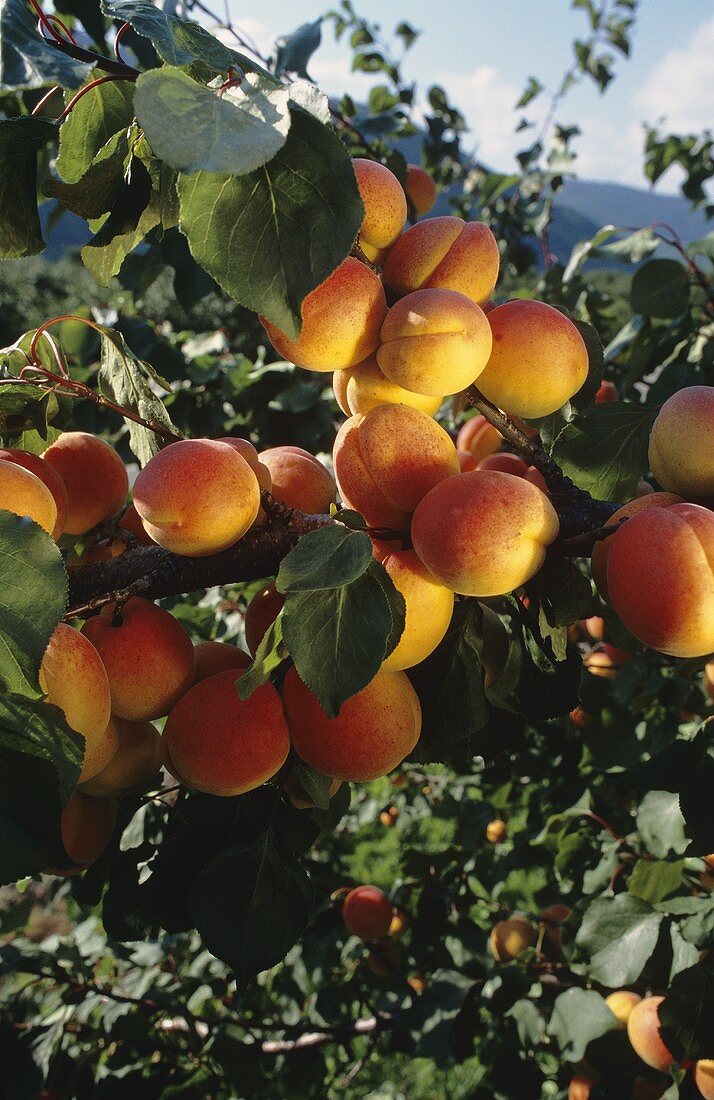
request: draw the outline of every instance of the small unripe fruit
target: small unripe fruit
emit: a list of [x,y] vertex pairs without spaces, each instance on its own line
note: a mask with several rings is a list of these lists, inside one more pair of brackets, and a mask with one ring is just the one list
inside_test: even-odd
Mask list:
[[537,931],[527,919],[517,915],[497,922],[490,934],[489,943],[491,952],[495,960],[499,962],[509,962],[513,960],[530,947],[534,946],[537,941]]
[[507,837],[508,831],[506,822],[501,819],[496,819],[488,823],[486,830],[486,836],[488,841],[494,845],[503,843]]
[[348,931],[367,942],[378,941],[388,934],[393,915],[393,905],[388,896],[379,888],[369,885],[362,885],[351,890],[345,899],[342,910],[343,921]]
[[606,1003],[616,1018],[621,1028],[626,1029],[628,1019],[632,1010],[642,999],[640,996],[633,992],[625,990],[620,990],[610,994],[606,999]]

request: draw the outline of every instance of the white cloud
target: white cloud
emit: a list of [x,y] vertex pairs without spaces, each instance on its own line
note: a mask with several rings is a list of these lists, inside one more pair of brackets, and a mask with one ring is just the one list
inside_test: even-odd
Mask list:
[[462,143],[465,148],[472,148],[480,161],[498,170],[510,170],[515,153],[528,146],[533,139],[531,130],[515,134],[514,129],[519,117],[514,108],[522,91],[520,87],[501,78],[495,66],[482,65],[468,73],[435,74],[433,82],[443,86],[451,100],[464,115],[471,132],[465,136]]
[[712,77],[712,59],[714,55],[714,17],[699,25],[685,48],[670,51],[655,65],[633,99],[645,121],[653,123],[665,117],[667,128],[675,132],[697,132],[712,125],[714,118],[714,81]]
[[574,147],[578,155],[574,166],[578,176],[584,179],[602,180],[640,187],[648,186],[643,170],[643,155],[644,133],[639,123],[617,123],[594,117],[585,117],[578,120],[582,133],[576,140]]
[[370,90],[380,82],[379,77],[361,72],[352,72],[348,59],[323,57],[318,50],[311,59],[308,65],[310,75],[320,88],[329,95],[338,98],[344,94],[348,94],[358,103],[363,103],[367,100]]

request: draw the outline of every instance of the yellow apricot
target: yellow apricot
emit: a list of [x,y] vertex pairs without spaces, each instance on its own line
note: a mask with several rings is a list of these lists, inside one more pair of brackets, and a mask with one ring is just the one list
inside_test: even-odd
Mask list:
[[402,404],[411,406],[431,416],[436,413],[442,402],[442,396],[429,396],[412,392],[403,388],[386,377],[379,368],[376,356],[371,356],[362,363],[348,370],[335,371],[333,378],[333,388],[338,405],[347,416],[358,414],[364,415],[374,407],[381,404]]
[[39,478],[49,490],[54,499],[57,511],[54,529],[50,532],[53,538],[58,539],[63,532],[68,503],[68,496],[66,487],[62,479],[55,469],[40,456],[19,450],[10,450],[0,449],[0,460],[14,463],[28,470]]
[[497,922],[490,933],[489,944],[491,952],[495,960],[499,962],[510,962],[528,948],[534,946],[537,940],[537,931],[527,919],[516,914],[504,920]]
[[396,176],[385,166],[378,162],[362,158],[354,158],[353,165],[365,211],[365,215],[359,231],[359,245],[367,259],[376,264],[380,264],[389,248],[400,235],[407,216],[407,205],[405,193]]
[[68,504],[64,527],[65,533],[77,535],[85,533],[98,524],[118,514],[124,505],[128,492],[128,476],[122,460],[115,450],[102,439],[85,432],[65,432],[44,452],[43,457],[61,477],[67,490]]
[[7,511],[21,517],[28,517],[45,530],[51,536],[55,530],[57,519],[57,508],[52,494],[49,489],[38,476],[22,466],[9,461],[0,461],[0,510]]
[[109,726],[114,729],[118,747],[113,757],[103,769],[81,786],[82,792],[97,798],[119,798],[131,793],[156,776],[160,768],[160,748],[161,738],[157,729],[149,722],[136,723],[112,716]]
[[653,425],[649,443],[649,461],[652,472],[662,488],[687,498],[705,499],[714,496],[714,386],[691,386],[676,392],[663,405]]
[[421,662],[436,648],[448,630],[454,608],[454,593],[435,581],[413,551],[404,550],[388,554],[382,562],[395,587],[404,596],[406,607],[406,618],[404,631],[396,647],[383,663],[382,668],[390,670],[397,670],[409,668]]
[[625,990],[619,990],[608,995],[605,1000],[607,1005],[613,1013],[622,1029],[626,1028],[628,1019],[631,1012],[635,1005],[639,1003],[642,999],[639,995],[633,992]]
[[487,302],[495,286],[499,274],[500,258],[498,245],[489,227],[483,223],[475,222],[468,223],[457,217],[445,216],[422,221],[408,229],[392,248],[384,266],[384,282],[399,297],[421,289],[437,288],[461,292],[481,307]]
[[421,217],[434,207],[437,196],[436,186],[431,175],[419,166],[409,163],[407,167],[406,178],[404,189],[408,200],[416,217]]

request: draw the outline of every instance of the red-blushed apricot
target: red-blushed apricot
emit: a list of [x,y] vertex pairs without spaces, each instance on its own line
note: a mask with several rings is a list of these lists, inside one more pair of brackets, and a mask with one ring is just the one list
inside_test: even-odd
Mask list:
[[46,695],[46,702],[58,706],[63,712],[69,726],[84,738],[84,758],[79,782],[89,779],[105,767],[117,749],[118,744],[116,733],[110,726],[111,704],[108,674],[98,651],[86,637],[66,624],[60,623],[55,629],[44,654],[39,672],[39,687]]
[[595,403],[600,404],[618,400],[618,392],[613,382],[607,380],[603,380],[595,395]]
[[268,629],[278,616],[285,602],[285,596],[277,591],[274,582],[270,583],[255,594],[247,606],[245,616],[245,638],[250,654],[254,657],[260,644]]
[[246,669],[251,663],[251,656],[232,643],[215,641],[205,641],[194,645],[195,665],[194,684],[226,669]]
[[474,471],[446,480],[426,494],[414,512],[411,531],[414,550],[435,579],[460,594],[482,597],[501,595],[514,591],[536,574],[545,560],[546,547],[556,538],[559,528],[558,516],[546,495],[525,479],[495,471]]
[[[272,480],[270,470],[259,459],[257,449],[247,440],[240,437],[220,437],[217,441],[229,444],[244,458],[255,474],[260,490],[272,491]],[[252,526],[258,526],[265,521],[266,515],[262,506]]]
[[255,472],[232,445],[211,440],[180,440],[165,448],[153,457],[139,474],[134,485],[134,504],[150,537],[161,546],[177,554],[189,556],[202,556],[219,552],[239,540],[256,520],[260,506],[260,491]]
[[400,297],[421,289],[436,288],[460,292],[480,306],[488,300],[497,281],[500,263],[500,256],[497,243],[489,227],[479,222],[465,222],[453,215],[428,219],[413,226],[404,233],[390,251],[385,263],[383,275],[386,285]]
[[116,820],[116,801],[96,798],[75,790],[63,812],[60,820],[62,841],[68,855],[75,863],[85,866],[95,863],[110,842]]
[[304,513],[313,514],[327,514],[336,498],[336,487],[331,474],[313,454],[300,448],[279,446],[260,452],[260,461],[268,468],[272,481],[271,493],[274,499]]
[[525,917],[515,914],[510,917],[496,923],[491,932],[489,939],[489,944],[492,955],[497,962],[510,962],[528,948],[534,946],[537,941],[537,930]]
[[528,465],[521,457],[508,453],[502,452],[487,457],[479,463],[478,468],[482,470],[498,470],[524,478],[539,488],[542,492],[547,493],[547,485],[544,477],[536,467]]
[[459,473],[459,465],[454,444],[444,429],[425,413],[405,405],[381,405],[373,408],[363,417],[352,417],[341,426],[336,438],[333,451],[333,463],[337,482],[343,502],[361,513],[370,526],[405,530],[408,526],[408,518],[425,494],[442,481]]
[[525,300],[512,300],[492,310],[487,318],[492,331],[493,345],[490,357],[478,380],[478,389],[492,402],[509,413],[528,418],[545,416],[557,410],[579,390],[587,378],[589,361],[586,345],[576,326],[563,314],[553,307],[539,301]]
[[406,606],[405,628],[394,650],[384,662],[382,668],[390,670],[403,670],[421,662],[435,649],[447,632],[453,612],[454,594],[450,590],[435,582],[415,553],[410,550],[391,552],[381,560],[395,587],[404,598]]
[[483,415],[479,414],[468,419],[459,430],[456,441],[457,449],[471,452],[479,462],[498,451],[503,442],[503,437],[498,429],[491,424]]
[[478,459],[470,452],[456,449],[461,471],[462,473],[469,472],[477,469],[479,465]]
[[625,990],[619,990],[608,995],[605,999],[606,1003],[616,1018],[620,1027],[625,1030],[631,1012],[634,1007],[641,1002],[642,998],[637,994],[633,992]]
[[316,371],[330,371],[354,366],[374,352],[379,344],[381,326],[387,312],[386,298],[380,279],[372,270],[355,258],[349,256],[329,277],[305,298],[302,304],[302,329],[299,337],[293,341],[280,329],[262,317],[260,319],[275,350],[286,360],[306,369]]
[[65,432],[44,452],[43,457],[61,477],[67,491],[68,501],[64,527],[64,533],[75,535],[84,534],[96,525],[117,515],[123,507],[128,493],[128,475],[121,458],[113,448],[102,439],[85,432]]
[[583,659],[583,664],[589,673],[596,676],[611,680],[616,678],[619,670],[630,658],[630,654],[608,643],[603,643],[602,645],[586,654]]
[[145,529],[141,518],[136,510],[133,503],[131,503],[120,520],[119,527],[127,531],[135,537],[142,546],[151,546],[156,545],[154,541],[148,534]]
[[[714,699],[714,660],[707,662],[703,671],[703,685],[706,692],[713,701]],[[714,861],[714,857],[710,858]]]
[[704,1100],[714,1100],[714,1060],[699,1059],[694,1066],[693,1075],[695,1084]]
[[676,504],[683,503],[682,498],[670,493],[659,493],[651,492],[644,496],[639,496],[629,502],[613,514],[605,527],[612,528],[613,534],[596,542],[592,552],[591,561],[591,569],[592,577],[600,595],[605,601],[609,602],[607,582],[607,565],[614,534],[623,520],[632,516],[643,510],[653,507],[663,508]]
[[69,557],[66,564],[68,569],[75,569],[80,566],[108,561],[123,554],[128,547],[122,539],[104,539],[88,546],[78,553],[75,549]]
[[478,305],[465,295],[453,290],[431,288],[416,291],[397,301],[388,312],[381,328],[381,343],[377,350],[377,362],[382,373],[393,382],[406,389],[424,395],[441,397],[464,390],[479,377],[489,358],[492,342],[491,331],[487,318]]
[[133,721],[151,720],[165,716],[173,705],[190,688],[194,678],[194,650],[190,637],[182,625],[167,611],[140,597],[133,597],[117,612],[115,604],[105,605],[100,614],[84,622],[82,632],[97,649],[107,671],[111,695],[111,709],[116,716]]
[[649,462],[652,473],[663,489],[679,494],[686,498],[706,499],[714,495],[714,386],[691,386],[676,392],[663,405],[653,425],[649,443]]
[[628,630],[646,646],[674,657],[703,657],[714,651],[714,513],[696,504],[683,503],[664,508],[648,508],[632,516],[612,536],[607,568],[607,587],[610,602]]
[[364,885],[355,888],[348,893],[343,904],[342,913],[344,923],[349,932],[368,942],[379,940],[388,934],[394,912],[393,904],[387,895],[379,888],[369,885]]
[[19,450],[10,450],[0,449],[0,461],[6,461],[14,463],[34,473],[45,485],[53,496],[57,512],[54,529],[50,532],[54,538],[58,539],[62,533],[66,516],[68,501],[67,490],[62,479],[55,469],[40,456]]
[[409,163],[407,167],[406,177],[404,188],[407,198],[416,217],[421,217],[434,207],[437,196],[436,185],[431,175],[419,166]]
[[184,694],[169,714],[164,731],[172,773],[186,785],[202,792],[219,796],[234,796],[256,788],[274,776],[284,764],[290,749],[288,729],[279,694],[270,682],[258,687],[246,701],[241,700],[236,693],[236,680],[241,674],[239,670],[227,670],[200,682]]
[[381,264],[389,249],[400,235],[407,217],[407,203],[405,193],[397,177],[385,166],[378,162],[362,158],[354,158],[352,162],[365,212],[359,232],[359,245],[366,258],[376,264]]
[[82,784],[81,789],[83,793],[99,798],[120,798],[133,792],[155,777],[159,771],[161,762],[160,755],[161,736],[156,728],[149,722],[134,723],[112,716],[109,724],[115,731],[117,750],[106,766],[92,778]]
[[593,1079],[581,1074],[576,1074],[571,1079],[569,1083],[567,1100],[589,1100],[595,1083]]
[[359,414],[364,415],[377,405],[384,404],[402,404],[411,406],[431,416],[436,413],[442,401],[442,396],[429,396],[412,392],[396,384],[386,377],[380,369],[375,356],[370,356],[367,360],[348,370],[335,371],[333,378],[333,390],[338,404],[346,416]]
[[56,529],[57,523],[57,508],[51,492],[36,474],[18,464],[8,461],[0,461],[0,510],[7,511],[21,517],[27,517],[44,529],[51,536]]
[[636,1054],[651,1068],[667,1072],[676,1060],[666,1046],[661,1036],[660,1029],[659,1006],[664,1001],[664,996],[650,996],[634,1005],[627,1019],[627,1031],[629,1040]]
[[[291,774],[285,780],[283,788],[292,806],[297,809],[309,809],[316,808],[316,803],[308,796],[295,776]],[[327,793],[327,798],[332,799],[341,786],[341,781],[336,779],[330,783]]]
[[414,749],[421,731],[421,708],[415,691],[404,673],[381,670],[368,685],[345,702],[337,718],[328,718],[317,699],[300,678],[295,668],[291,667],[284,681],[283,696],[293,746],[300,757],[322,774],[348,781],[365,782],[388,774]]
[[486,837],[489,843],[496,845],[503,843],[506,839],[508,834],[507,823],[501,819],[494,819],[487,824],[486,831]]

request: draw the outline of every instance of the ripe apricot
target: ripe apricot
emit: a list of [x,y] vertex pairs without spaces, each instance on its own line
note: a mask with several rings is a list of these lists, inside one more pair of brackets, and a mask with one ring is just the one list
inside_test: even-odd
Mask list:
[[600,404],[618,400],[618,392],[613,382],[607,380],[603,380],[595,395],[595,403]]
[[106,668],[111,692],[112,712],[119,717],[134,721],[152,720],[166,715],[175,702],[188,690],[194,679],[194,651],[190,637],[182,625],[167,611],[140,597],[132,597],[117,614],[116,605],[106,605],[99,614],[85,622],[81,632],[95,645]]
[[594,1084],[592,1079],[581,1074],[576,1074],[571,1079],[569,1083],[567,1100],[589,1100]]
[[122,460],[114,449],[102,439],[85,432],[65,432],[44,452],[43,457],[60,476],[66,487],[68,500],[64,529],[65,533],[76,535],[84,534],[96,525],[117,515],[124,505],[128,492],[128,476]]
[[[621,524],[623,520],[651,507],[668,507],[674,504],[683,503],[682,498],[670,493],[658,493],[652,492],[644,496],[639,496],[629,502],[612,515],[605,528],[612,528],[613,534]],[[612,535],[595,542],[591,558],[591,570],[593,579],[600,595],[605,601],[609,602],[607,582],[607,565],[613,540]]]
[[295,668],[291,667],[284,681],[283,697],[294,750],[308,764],[323,774],[349,781],[365,782],[385,775],[398,765],[415,747],[421,731],[421,709],[415,692],[404,672],[381,670],[368,685],[345,702],[336,718],[328,718],[317,699],[300,678]]
[[410,926],[410,919],[408,914],[402,910],[395,909],[388,930],[388,935],[393,939],[397,940],[401,939]]
[[496,471],[473,471],[444,481],[426,494],[414,512],[411,531],[414,549],[435,579],[459,594],[483,597],[501,595],[515,590],[537,573],[545,559],[546,548],[557,536],[559,528],[558,516],[545,494],[524,479]]
[[161,546],[179,555],[202,556],[222,551],[242,537],[256,519],[260,505],[260,491],[256,475],[245,460],[232,445],[212,440],[180,440],[165,448],[151,459],[137,477],[134,488],[134,504],[150,537]]
[[302,304],[302,329],[299,337],[293,341],[281,330],[264,318],[260,319],[274,348],[286,360],[306,369],[317,371],[330,371],[354,366],[375,351],[379,343],[381,326],[387,312],[386,297],[380,280],[376,274],[357,259],[349,256],[329,277],[305,298]]
[[523,478],[535,485],[543,492],[547,492],[547,485],[544,477],[536,467],[528,465],[521,457],[509,453],[501,452],[487,457],[479,463],[478,468],[482,470],[494,470],[509,473]]
[[95,863],[110,842],[116,819],[116,804],[115,800],[95,798],[80,791],[75,791],[63,811],[60,820],[62,841],[67,854],[75,863],[85,866]]
[[366,258],[377,265],[382,263],[389,249],[400,235],[407,217],[407,205],[405,193],[398,179],[387,167],[376,161],[355,157],[352,162],[365,212],[359,232],[359,245]]
[[617,1020],[620,1027],[625,1029],[631,1012],[634,1007],[641,1002],[642,998],[637,994],[633,992],[625,990],[619,990],[608,995],[605,1000],[607,1005],[613,1013]]
[[373,355],[355,367],[348,370],[335,371],[333,378],[333,388],[337,402],[346,416],[358,414],[364,415],[377,405],[384,404],[402,404],[411,406],[431,416],[435,414],[442,402],[442,396],[430,396],[414,393],[398,385],[386,377],[379,368],[376,357]]
[[335,482],[329,472],[316,457],[305,450],[295,447],[275,447],[260,452],[260,460],[269,471],[272,482],[271,494],[276,500],[304,513],[313,514],[327,514],[336,498]]
[[252,663],[249,655],[232,643],[215,641],[206,641],[194,645],[195,665],[194,684],[226,669],[245,669]]
[[484,223],[463,221],[453,215],[433,218],[418,223],[405,232],[391,250],[385,263],[383,275],[386,285],[400,297],[418,290],[437,288],[462,293],[480,306],[488,300],[495,286],[498,276],[500,261],[498,245],[490,229]]
[[630,659],[630,654],[607,643],[603,643],[602,645],[586,654],[583,660],[584,666],[590,674],[610,680],[615,679],[621,666]]
[[421,217],[434,207],[437,196],[436,186],[431,175],[419,166],[409,163],[407,167],[406,178],[404,188],[407,198],[416,217]]
[[348,893],[343,904],[342,913],[344,923],[349,932],[368,942],[379,940],[388,934],[394,911],[392,903],[387,894],[379,888],[369,885],[363,885],[355,888]]
[[395,587],[404,597],[406,605],[406,618],[404,631],[395,648],[383,664],[383,669],[396,670],[409,668],[425,659],[439,644],[448,630],[454,608],[454,594],[442,585],[435,582],[425,567],[413,551],[404,550],[390,553],[381,560]]
[[8,461],[26,469],[37,476],[49,490],[53,497],[57,511],[54,528],[51,532],[53,538],[58,539],[62,533],[66,516],[68,502],[67,489],[62,479],[55,469],[40,456],[19,450],[10,450],[0,449],[0,461]]
[[488,360],[492,343],[491,330],[486,316],[477,304],[465,295],[453,290],[431,288],[415,291],[398,300],[388,312],[381,328],[381,344],[377,350],[377,361],[380,369],[387,378],[405,389],[427,396],[439,396],[456,393],[466,388],[479,377]]
[[27,517],[44,529],[51,536],[57,527],[57,509],[54,498],[49,489],[38,476],[22,466],[10,461],[0,461],[0,509],[22,517]]
[[527,919],[514,913],[511,917],[496,923],[491,932],[489,940],[489,944],[492,955],[497,962],[510,962],[528,948],[534,946],[537,940],[537,931]]
[[494,819],[488,823],[486,830],[486,837],[489,843],[496,845],[504,842],[507,837],[508,830],[506,822],[501,819]]
[[97,798],[119,798],[131,793],[156,776],[160,768],[160,733],[150,722],[134,723],[112,716],[109,726],[114,729],[118,749],[102,770],[82,785],[82,792]]
[[119,527],[131,533],[138,541],[142,546],[151,546],[156,545],[154,541],[148,534],[145,529],[141,518],[132,502],[126,510],[119,523]]
[[695,1063],[693,1076],[695,1084],[704,1100],[714,1100],[714,1060],[708,1059],[709,1060],[701,1059]]
[[636,1054],[651,1068],[667,1072],[676,1060],[666,1046],[661,1036],[658,1010],[665,997],[659,996],[650,996],[634,1005],[627,1019],[627,1031],[629,1040]]
[[652,472],[662,488],[687,498],[705,499],[714,496],[714,462],[712,441],[714,437],[714,386],[691,386],[676,392],[663,405],[653,425],[649,443],[649,461]]
[[498,451],[503,441],[503,437],[497,428],[492,425],[483,415],[479,414],[468,419],[459,430],[456,441],[457,449],[470,452],[479,462]]
[[274,776],[284,764],[290,749],[288,730],[280,697],[271,683],[262,684],[245,702],[238,697],[235,686],[240,670],[227,670],[200,682],[183,695],[169,713],[163,735],[167,748],[172,773],[190,788],[218,796],[234,796],[256,788]]
[[274,582],[270,583],[253,596],[246,609],[245,618],[245,638],[250,654],[254,657],[260,644],[268,629],[278,616],[285,602],[285,596],[277,591]]
[[491,310],[487,317],[492,331],[493,345],[490,357],[478,380],[478,388],[486,397],[500,408],[519,417],[534,418],[548,415],[558,409],[579,390],[587,378],[589,361],[586,345],[576,326],[555,308],[542,302],[527,300],[513,300]]

